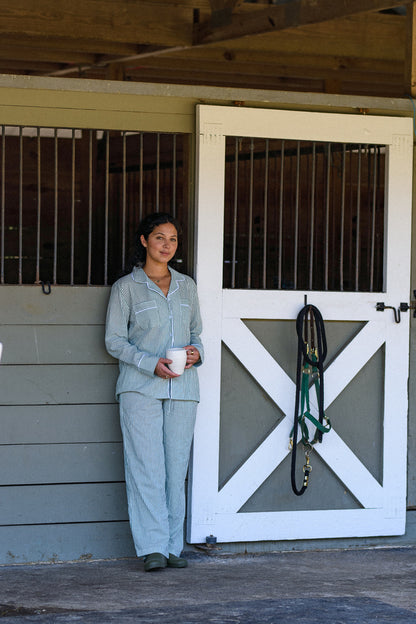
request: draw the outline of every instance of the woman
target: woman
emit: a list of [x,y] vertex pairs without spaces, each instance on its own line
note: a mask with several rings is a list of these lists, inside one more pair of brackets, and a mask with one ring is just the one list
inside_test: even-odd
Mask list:
[[[155,213],[145,218],[139,225],[136,242],[136,253],[132,272],[116,281],[112,288],[107,312],[106,333],[106,346],[109,353],[119,360],[119,375],[115,393],[120,404],[120,416],[124,449],[126,485],[130,523],[137,555],[145,557],[145,572],[167,567],[180,568],[187,566],[187,561],[180,556],[183,548],[183,527],[185,511],[184,485],[193,434],[199,391],[196,367],[202,363],[203,350],[199,336],[202,328],[195,282],[189,277],[179,273],[167,265],[177,251],[179,227],[174,218],[165,213]],[[169,347],[184,347],[187,353],[186,366],[183,375],[177,375],[169,369],[170,360],[164,356]]]

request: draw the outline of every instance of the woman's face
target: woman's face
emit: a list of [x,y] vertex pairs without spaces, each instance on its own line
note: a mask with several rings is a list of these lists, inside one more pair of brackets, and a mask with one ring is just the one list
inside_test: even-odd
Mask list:
[[142,234],[141,241],[146,250],[147,257],[146,260],[150,259],[158,263],[167,263],[172,259],[177,249],[178,243],[178,236],[177,231],[174,225],[170,223],[165,223],[155,227],[146,240]]

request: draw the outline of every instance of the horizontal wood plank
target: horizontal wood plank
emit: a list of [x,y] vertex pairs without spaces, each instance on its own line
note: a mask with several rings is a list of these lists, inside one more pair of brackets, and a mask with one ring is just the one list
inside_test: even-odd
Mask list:
[[[64,52],[68,55],[76,51],[80,54],[82,59],[84,54],[88,55],[102,53],[103,49],[103,40],[77,38],[76,43],[72,37],[66,37],[62,32],[62,36],[52,36],[47,38],[35,35],[31,35],[25,34],[24,39],[11,35],[3,35],[0,44],[0,55],[10,46],[12,55],[14,54],[14,50],[18,48],[20,43],[24,50],[29,49],[32,53],[37,54],[43,53],[45,59],[48,60],[49,52],[53,55]],[[136,44],[113,41],[109,41],[105,43],[105,49],[107,54],[117,56],[129,56],[137,53],[139,48]],[[68,62],[69,55],[66,59]]]
[[256,66],[259,74],[267,75],[273,72],[282,73],[287,76],[306,75],[313,69],[314,74],[335,71],[352,75],[362,73],[369,75],[376,73],[381,74],[398,74],[403,68],[403,59],[393,61],[389,60],[363,57],[358,58],[353,56],[335,54],[303,53],[286,53],[283,49],[279,54],[273,55],[261,50],[238,47],[228,49],[224,47],[211,47],[207,49],[196,49],[191,52],[179,52],[161,57],[143,59],[142,66],[147,67],[179,69],[183,67],[191,71],[199,67],[200,71],[208,71],[212,73],[239,72],[244,75],[253,73]]
[[121,432],[119,422],[118,404],[106,404],[104,405],[80,405],[0,406],[0,444],[57,444],[62,443],[121,442]]
[[0,563],[6,564],[36,562],[49,562],[106,558],[133,557],[135,553],[128,521],[120,522],[89,523],[19,526],[8,526],[0,527]]
[[111,482],[124,480],[124,470],[122,445],[121,443],[106,443],[23,445],[6,445],[0,446],[0,485],[58,484],[65,483]]
[[74,522],[124,521],[128,519],[125,483],[95,483],[93,484],[71,484],[0,487],[0,525],[19,525]]
[[174,70],[162,68],[143,67],[136,71],[129,73],[133,80],[143,80],[147,82],[151,82],[158,81],[167,82],[171,81],[176,83],[185,85],[191,82],[195,85],[218,86],[226,88],[230,86],[240,89],[250,88],[253,89],[269,89],[284,90],[301,88],[311,92],[317,92],[323,88],[323,83],[322,79],[310,78],[287,78],[274,75],[266,75],[260,72],[251,75],[240,74],[232,72],[223,73],[219,71],[218,73],[200,71],[196,74],[193,70],[188,71],[185,63],[183,69]]
[[0,330],[0,339],[3,344],[3,353],[2,364],[113,364],[117,363],[106,351],[104,341],[105,330],[103,325],[44,325],[3,325]]
[[[182,77],[189,76],[194,72],[199,74],[199,78],[202,82],[208,78],[212,81],[231,80],[236,83],[239,77],[241,81],[247,80],[251,81],[265,79],[272,81],[283,78],[292,79],[305,76],[310,78],[327,80],[329,79],[346,80],[359,82],[371,79],[387,85],[401,83],[404,63],[372,62],[368,60],[362,63],[353,59],[334,57],[320,57],[312,55],[308,57],[289,55],[272,56],[265,60],[263,53],[258,54],[256,58],[251,58],[251,53],[240,54],[231,61],[217,55],[217,59],[207,59],[201,54],[199,58],[189,58],[183,53],[179,59],[167,56],[143,60],[140,70],[152,68],[154,73],[171,72],[172,76]],[[233,57],[230,51],[227,56]]]
[[[2,17],[0,24],[0,33],[15,33],[32,35],[51,36],[79,37],[115,41],[125,41],[156,45],[184,45],[191,44],[193,15],[193,9],[189,7],[182,7],[166,4],[159,11],[155,11],[151,3],[120,0],[101,2],[94,0],[62,0],[58,3],[53,0],[38,0],[30,2],[23,0],[17,0],[12,4],[6,0],[0,0],[0,9]],[[160,19],[161,15],[161,10],[164,18]]]
[[88,287],[52,286],[50,295],[43,294],[40,286],[4,286],[0,287],[0,324],[20,325],[43,324],[73,325],[104,324],[110,291],[110,287]]
[[0,366],[0,400],[3,405],[84,404],[114,403],[115,384],[118,374],[118,364],[109,365],[20,365]]
[[15,42],[4,45],[4,41],[0,43],[0,59],[7,59],[9,67],[15,62],[21,63],[27,67],[28,59],[32,60],[29,62],[41,62],[47,64],[67,62],[69,57],[73,61],[82,64],[90,64],[94,62],[95,58],[94,54],[86,52],[81,52],[73,49],[69,52],[68,50],[43,48],[41,42],[37,40],[37,45],[33,47],[29,44],[21,45]]

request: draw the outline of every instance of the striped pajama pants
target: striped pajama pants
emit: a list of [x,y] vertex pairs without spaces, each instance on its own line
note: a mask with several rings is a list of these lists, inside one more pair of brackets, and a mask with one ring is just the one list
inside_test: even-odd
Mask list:
[[129,519],[137,556],[158,552],[168,557],[170,553],[179,556],[183,548],[185,505],[184,483],[188,466],[196,414],[197,402],[165,399],[157,399],[135,392],[120,393],[120,418],[123,440],[126,487],[128,503]]

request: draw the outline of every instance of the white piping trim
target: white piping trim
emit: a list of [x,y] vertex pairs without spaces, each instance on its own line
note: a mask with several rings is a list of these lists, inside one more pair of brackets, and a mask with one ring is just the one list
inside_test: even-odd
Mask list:
[[146,280],[147,279],[143,280],[135,279],[134,273],[134,269],[130,274],[132,278],[135,283],[147,283]]
[[140,314],[142,312],[152,309],[158,309],[157,306],[153,306],[149,307],[136,311],[135,314],[136,315]]
[[179,288],[179,282],[184,282],[185,280],[184,276],[183,278],[175,278],[176,285],[176,289],[168,293],[168,297],[169,297],[175,293]]

